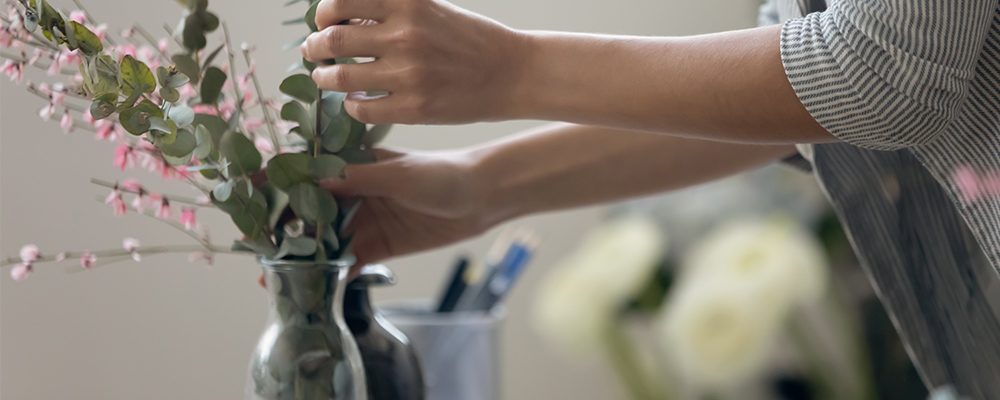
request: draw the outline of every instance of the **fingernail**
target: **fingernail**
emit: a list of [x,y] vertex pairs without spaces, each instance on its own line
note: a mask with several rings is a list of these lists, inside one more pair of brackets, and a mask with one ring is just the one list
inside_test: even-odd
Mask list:
[[300,46],[300,51],[303,57],[308,60],[309,59],[307,42],[303,42]]

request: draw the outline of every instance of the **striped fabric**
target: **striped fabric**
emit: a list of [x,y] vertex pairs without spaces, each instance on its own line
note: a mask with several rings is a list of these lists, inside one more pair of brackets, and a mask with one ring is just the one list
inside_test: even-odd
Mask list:
[[786,74],[799,99],[816,120],[844,143],[799,146],[849,233],[853,245],[929,388],[953,384],[960,394],[976,399],[1000,400],[1000,120],[1000,5],[997,0],[834,0],[826,4],[812,0],[771,0],[761,8],[760,24],[782,23],[781,55]]

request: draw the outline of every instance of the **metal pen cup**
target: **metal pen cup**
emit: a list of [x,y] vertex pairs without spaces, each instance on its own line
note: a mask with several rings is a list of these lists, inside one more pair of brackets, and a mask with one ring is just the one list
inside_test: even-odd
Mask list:
[[501,324],[507,314],[502,306],[488,312],[461,312],[439,313],[435,311],[430,300],[407,300],[383,304],[378,307],[384,316],[408,337],[421,362],[428,400],[493,400],[500,399],[498,343]]

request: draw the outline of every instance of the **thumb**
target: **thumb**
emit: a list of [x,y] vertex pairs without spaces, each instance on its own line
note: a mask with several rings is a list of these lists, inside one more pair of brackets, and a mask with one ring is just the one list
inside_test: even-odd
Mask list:
[[347,165],[344,170],[345,178],[336,177],[324,179],[319,183],[322,187],[330,191],[335,195],[344,197],[361,196],[377,196],[382,197],[390,195],[401,182],[395,163],[387,162],[378,162],[373,164],[357,164]]

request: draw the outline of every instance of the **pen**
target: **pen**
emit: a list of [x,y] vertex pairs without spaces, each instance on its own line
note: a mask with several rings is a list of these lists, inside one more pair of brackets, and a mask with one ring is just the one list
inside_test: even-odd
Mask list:
[[462,256],[453,269],[450,281],[446,286],[437,307],[437,312],[441,313],[453,311],[461,296],[468,286],[469,272],[469,258]]

